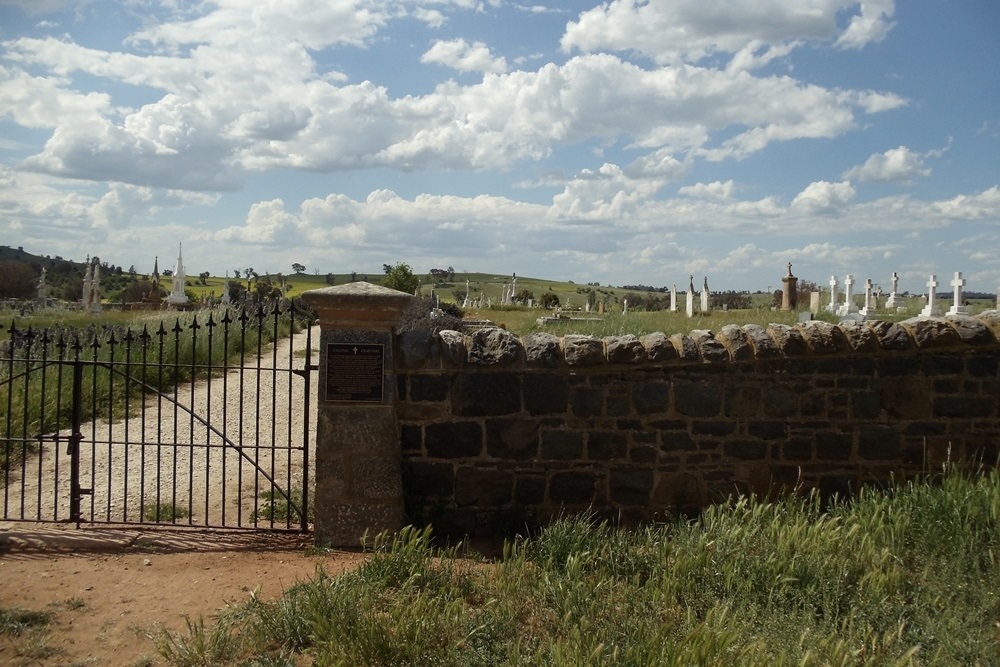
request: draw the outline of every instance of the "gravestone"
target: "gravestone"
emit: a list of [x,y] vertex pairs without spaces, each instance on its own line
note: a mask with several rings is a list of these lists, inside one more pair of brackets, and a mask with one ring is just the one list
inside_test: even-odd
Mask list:
[[862,316],[867,317],[874,314],[875,310],[873,304],[873,288],[874,286],[872,281],[869,277],[865,283],[865,292],[863,306],[860,312]]
[[187,304],[189,300],[185,293],[185,272],[182,258],[181,247],[179,243],[179,249],[174,271],[171,278],[172,284],[171,294],[166,297],[166,303],[174,306]]
[[[676,312],[678,308],[677,305],[677,294],[676,283],[673,283],[671,288],[670,309],[671,312]],[[1000,294],[1000,289],[998,289],[998,294]]]
[[690,319],[694,314],[694,298],[693,275],[691,275],[689,279],[689,286],[687,291],[686,306],[686,314]]
[[821,308],[821,293],[817,291],[813,291],[810,295],[810,312],[814,315],[818,315]]
[[935,274],[931,274],[927,284],[928,290],[927,299],[927,303],[921,311],[919,316],[926,317],[940,317],[942,313],[936,302],[936,290],[938,286],[938,282]]
[[947,313],[950,315],[969,315],[969,307],[964,304],[964,300],[962,288],[966,285],[966,281],[962,276],[962,272],[956,272],[951,284],[954,289],[953,300],[953,304]]
[[706,276],[704,279],[703,286],[701,294],[701,312],[708,313],[710,309],[709,306],[709,298],[710,294]]
[[798,278],[792,274],[792,265],[789,261],[788,266],[788,274],[782,278],[782,298],[781,311],[787,311],[794,310],[797,305],[797,282]]
[[896,309],[904,307],[905,305],[904,299],[898,294],[898,276],[897,272],[893,272],[891,278],[891,286],[892,284],[890,295],[885,305],[887,309]]
[[837,289],[839,285],[838,280],[836,276],[832,276],[829,283],[830,287],[830,301],[827,309],[831,312],[837,312]]
[[849,316],[857,313],[857,308],[853,300],[853,292],[854,278],[852,274],[848,274],[845,278],[845,295],[844,302],[838,312],[839,315],[843,317]]

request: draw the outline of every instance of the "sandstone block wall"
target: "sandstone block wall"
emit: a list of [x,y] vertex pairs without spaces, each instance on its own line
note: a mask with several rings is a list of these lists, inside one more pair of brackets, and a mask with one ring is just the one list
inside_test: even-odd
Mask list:
[[404,493],[410,522],[431,522],[445,534],[492,535],[528,524],[544,523],[560,513],[586,510],[629,523],[692,511],[735,493],[770,494],[815,487],[825,494],[847,493],[863,484],[885,482],[939,469],[946,460],[996,462],[1000,440],[1000,313],[990,311],[979,316],[834,325],[817,321],[794,326],[726,326],[718,332],[597,338],[536,333],[520,338],[500,329],[484,329],[471,334],[409,332],[396,337],[397,411],[401,429]]

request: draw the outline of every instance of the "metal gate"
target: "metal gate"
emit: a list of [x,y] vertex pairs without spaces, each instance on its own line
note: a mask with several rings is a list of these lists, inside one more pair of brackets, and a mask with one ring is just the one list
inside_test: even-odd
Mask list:
[[137,315],[135,324],[127,326],[93,326],[83,329],[5,327],[10,338],[0,346],[0,477],[3,521],[173,525],[308,532],[310,523],[310,456],[312,356],[312,331],[308,313],[288,301],[168,315],[156,311]]

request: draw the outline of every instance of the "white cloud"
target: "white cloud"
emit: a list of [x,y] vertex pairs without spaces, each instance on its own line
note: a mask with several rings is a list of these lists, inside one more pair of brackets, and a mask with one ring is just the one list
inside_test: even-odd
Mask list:
[[688,196],[706,199],[723,200],[731,200],[734,192],[734,181],[731,179],[725,182],[716,181],[709,183],[697,183],[692,185],[679,188],[678,192],[683,195]]
[[856,192],[853,186],[847,181],[836,183],[824,181],[812,182],[792,200],[792,208],[810,214],[827,214],[839,211],[845,207],[854,199]]
[[898,182],[909,183],[919,177],[925,177],[930,175],[931,171],[923,162],[923,155],[915,153],[905,146],[901,146],[883,153],[871,155],[863,165],[854,166],[843,173],[842,177],[849,180],[865,182]]
[[848,26],[837,40],[837,45],[843,48],[861,48],[869,43],[881,41],[886,35],[893,25],[891,21],[894,13],[894,0],[863,0],[860,4],[861,13],[853,16]]
[[493,57],[487,45],[481,42],[468,43],[462,38],[452,40],[437,40],[421,57],[421,62],[440,64],[462,72],[479,72],[499,74],[507,71],[507,63],[503,57]]
[[[640,0],[613,0],[580,14],[577,21],[568,24],[561,43],[563,49],[591,52],[607,49],[641,54],[661,63],[698,62],[715,54],[740,54],[734,60],[738,68],[759,66],[786,54],[805,40],[835,40],[841,47],[858,48],[871,41],[878,41],[888,32],[894,8],[892,0],[736,0],[724,3],[706,3],[699,0],[674,0],[670,2],[644,2]],[[840,33],[839,18],[843,13],[851,16],[847,29]]]

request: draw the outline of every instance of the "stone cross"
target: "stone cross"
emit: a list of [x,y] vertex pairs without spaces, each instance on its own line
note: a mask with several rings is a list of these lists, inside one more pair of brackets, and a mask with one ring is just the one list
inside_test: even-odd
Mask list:
[[873,291],[874,286],[872,280],[868,278],[865,284],[865,289],[864,304],[860,314],[867,316],[874,312],[872,301]]
[[853,288],[855,281],[852,274],[848,274],[845,278],[845,300],[840,310],[838,311],[841,316],[845,316],[857,312],[856,307],[853,301]]
[[839,283],[836,276],[832,276],[829,282],[830,288],[830,301],[827,309],[832,312],[835,312],[837,308],[837,290]]
[[689,281],[689,286],[687,291],[686,306],[686,313],[689,318],[694,316],[694,296],[693,275],[691,275]]
[[885,304],[886,308],[893,309],[900,308],[905,305],[903,300],[898,293],[898,273],[893,271],[891,280],[892,286],[890,295]]
[[954,289],[953,304],[947,313],[950,315],[967,315],[969,312],[969,308],[963,305],[963,300],[962,288],[966,285],[966,281],[962,276],[962,272],[956,272],[953,279],[950,283]]
[[927,304],[921,311],[920,315],[926,317],[939,317],[942,313],[935,303],[936,297],[936,290],[938,286],[938,282],[935,274],[931,274],[927,285],[928,289]]

